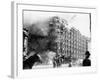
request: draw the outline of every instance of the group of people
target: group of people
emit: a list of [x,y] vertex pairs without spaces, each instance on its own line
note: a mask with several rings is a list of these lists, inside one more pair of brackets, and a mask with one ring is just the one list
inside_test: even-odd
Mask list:
[[63,62],[63,59],[61,57],[57,56],[53,58],[53,67],[55,68],[56,67],[60,67]]
[[[63,64],[65,63],[66,65],[65,61],[67,60],[67,61],[69,65],[69,67],[72,67],[71,61],[72,62],[71,58],[67,59],[66,60],[65,56],[60,56],[62,57],[59,56],[57,56],[53,58],[53,66],[54,68],[59,67]],[[90,52],[88,51],[85,52],[85,57],[82,62],[81,64],[83,64],[80,66],[91,66],[91,60],[89,59],[90,55]],[[69,61],[68,62],[68,60],[69,60]]]

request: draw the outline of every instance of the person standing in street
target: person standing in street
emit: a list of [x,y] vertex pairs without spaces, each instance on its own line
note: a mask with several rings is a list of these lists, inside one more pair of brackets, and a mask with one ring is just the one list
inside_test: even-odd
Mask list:
[[83,64],[81,65],[86,66],[91,66],[91,60],[89,59],[90,55],[90,52],[88,51],[86,51],[85,55],[85,59],[83,60]]

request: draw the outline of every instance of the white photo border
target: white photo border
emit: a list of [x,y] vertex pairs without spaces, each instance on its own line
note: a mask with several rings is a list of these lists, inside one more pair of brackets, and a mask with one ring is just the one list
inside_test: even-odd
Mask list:
[[[41,5],[31,4],[19,3],[15,3],[14,1],[13,5],[14,9],[13,7],[13,14],[14,18],[13,25],[14,26],[13,31],[13,43],[12,60],[12,72],[11,76],[16,78],[17,77],[36,77],[49,76],[60,75],[64,75],[72,73],[87,73],[96,72],[97,68],[97,58],[95,48],[93,45],[95,45],[95,41],[94,39],[95,37],[94,32],[96,24],[96,8],[92,8],[80,7],[62,6],[48,5]],[[23,37],[22,37],[23,21],[23,10],[27,10],[40,11],[38,10],[43,11],[44,9],[44,11],[61,12],[66,12],[87,13],[91,15],[91,50],[92,56],[91,54],[92,62],[91,60],[92,64],[91,67],[77,67],[73,68],[75,67],[69,68],[59,68],[55,69],[51,68],[43,69],[27,70],[23,70],[23,65],[22,60],[23,62],[22,54],[23,50],[22,52],[23,47],[22,44]]]

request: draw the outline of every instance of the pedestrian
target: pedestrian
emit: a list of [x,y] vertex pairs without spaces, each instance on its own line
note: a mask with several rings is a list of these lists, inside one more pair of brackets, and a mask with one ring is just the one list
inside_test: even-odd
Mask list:
[[81,65],[86,66],[91,66],[91,60],[89,59],[90,55],[90,52],[88,51],[86,51],[85,55],[85,59],[83,60],[83,64]]
[[56,58],[54,56],[53,61],[53,66],[55,69],[56,65]]

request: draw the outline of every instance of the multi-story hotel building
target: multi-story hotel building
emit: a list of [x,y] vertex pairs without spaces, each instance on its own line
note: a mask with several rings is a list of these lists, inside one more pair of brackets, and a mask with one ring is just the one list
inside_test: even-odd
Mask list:
[[54,29],[55,33],[54,31],[55,36],[57,36],[56,40],[55,41],[57,44],[57,55],[65,55],[67,57],[72,56],[70,57],[79,58],[84,58],[84,55],[85,53],[88,49],[88,43],[90,40],[81,34],[79,30],[78,30],[73,27],[70,29],[67,28],[68,24],[66,22],[68,21],[63,20],[56,16],[52,18],[52,23],[55,30]]

